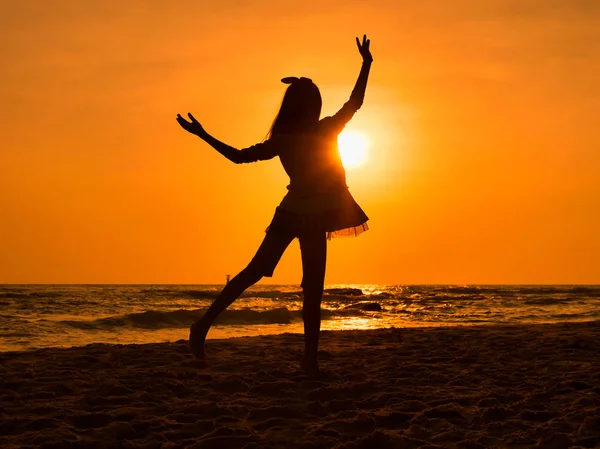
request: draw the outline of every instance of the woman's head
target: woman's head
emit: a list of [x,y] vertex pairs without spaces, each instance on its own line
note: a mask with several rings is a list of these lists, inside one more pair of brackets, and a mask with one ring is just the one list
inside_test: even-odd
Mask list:
[[322,106],[322,99],[318,88],[309,78],[301,78],[289,77],[282,79],[282,82],[289,85],[284,95],[280,109],[275,119],[267,136],[267,138],[280,134],[308,131],[315,127],[319,120]]

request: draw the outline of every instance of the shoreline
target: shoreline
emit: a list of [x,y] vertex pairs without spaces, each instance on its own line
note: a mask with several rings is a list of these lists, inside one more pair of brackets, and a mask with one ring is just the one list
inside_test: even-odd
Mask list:
[[[496,328],[511,327],[522,327],[541,326],[559,324],[580,324],[600,322],[596,319],[588,319],[564,321],[543,321],[515,323],[507,322],[477,322],[473,323],[463,322],[406,322],[404,326],[374,327],[360,329],[331,327],[328,319],[323,319],[321,325],[321,332],[355,332],[386,330],[431,329],[492,327]],[[36,346],[25,348],[12,349],[0,348],[0,355],[18,352],[32,352],[49,349],[70,349],[81,348],[91,345],[125,346],[132,345],[157,344],[169,344],[187,341],[189,330],[188,326],[178,328],[156,329],[145,328],[127,329],[131,332],[134,331],[139,335],[146,333],[151,339],[153,335],[171,335],[169,339],[146,340],[139,341],[139,337],[132,340],[114,341],[114,336],[106,341],[93,341],[83,344],[42,346]],[[263,333],[265,328],[282,325],[278,324],[263,324],[257,325],[258,331],[251,332],[252,326],[246,328],[249,333],[240,333],[238,328],[218,324],[212,328],[206,341],[216,341],[240,338],[254,338],[270,336],[277,336],[286,334],[303,335],[303,325],[300,321],[285,325],[286,329],[279,328],[274,331]]]
[[69,348],[48,348],[0,353],[0,445],[5,448],[28,447],[192,447],[289,448],[434,447],[478,449],[488,447],[596,447],[600,442],[600,320],[577,323],[487,325],[322,331],[320,349],[321,379],[310,380],[297,369],[303,347],[303,334],[286,334],[207,340],[207,361],[194,361],[185,341],[126,345],[98,344]]

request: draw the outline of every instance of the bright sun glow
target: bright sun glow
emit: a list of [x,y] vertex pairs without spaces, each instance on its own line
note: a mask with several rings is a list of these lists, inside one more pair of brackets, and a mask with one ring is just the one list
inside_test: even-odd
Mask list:
[[344,167],[349,168],[357,167],[363,165],[367,159],[369,142],[365,135],[356,131],[349,130],[347,131],[343,131],[338,137],[338,144],[340,153]]

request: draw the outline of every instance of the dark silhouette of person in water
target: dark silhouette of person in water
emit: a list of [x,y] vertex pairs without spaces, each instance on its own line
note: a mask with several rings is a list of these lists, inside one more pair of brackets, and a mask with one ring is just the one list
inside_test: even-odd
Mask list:
[[283,253],[294,238],[299,238],[303,270],[302,287],[304,296],[303,311],[305,350],[301,366],[309,374],[318,374],[318,360],[317,355],[320,327],[320,307],[323,293],[326,262],[327,240],[340,236],[356,236],[367,229],[368,217],[354,200],[347,187],[345,171],[338,151],[337,136],[363,103],[370,68],[373,60],[370,50],[370,42],[365,35],[361,41],[356,37],[356,42],[363,61],[359,76],[348,102],[333,116],[320,119],[322,101],[318,87],[308,78],[286,77],[281,81],[288,85],[280,109],[264,142],[241,150],[232,147],[210,136],[190,112],[188,121],[178,114],[177,121],[187,131],[198,136],[231,161],[237,164],[271,159],[278,156],[290,180],[287,193],[276,210],[262,243],[248,266],[232,278],[201,319],[191,326],[189,342],[193,355],[203,359],[206,335],[216,318],[248,288],[256,283],[264,276],[271,277]]

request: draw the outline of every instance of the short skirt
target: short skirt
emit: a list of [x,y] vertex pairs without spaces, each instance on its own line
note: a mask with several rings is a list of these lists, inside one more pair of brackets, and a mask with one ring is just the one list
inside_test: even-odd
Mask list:
[[367,222],[370,219],[352,197],[349,194],[350,199],[346,201],[343,207],[314,213],[305,213],[301,214],[290,211],[280,206],[277,207],[273,218],[269,226],[267,227],[266,232],[283,232],[287,234],[293,234],[296,238],[306,233],[319,232],[325,232],[328,240],[338,237],[354,237],[369,229]]

